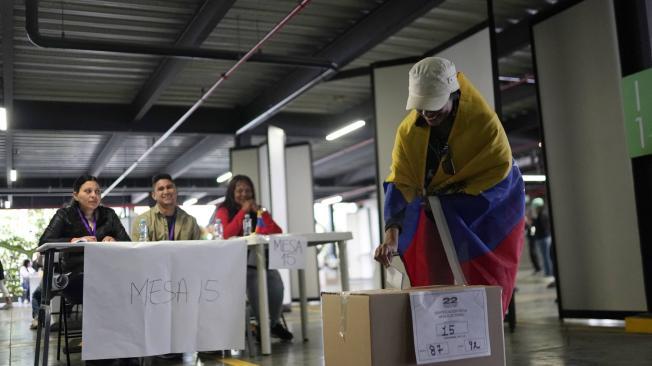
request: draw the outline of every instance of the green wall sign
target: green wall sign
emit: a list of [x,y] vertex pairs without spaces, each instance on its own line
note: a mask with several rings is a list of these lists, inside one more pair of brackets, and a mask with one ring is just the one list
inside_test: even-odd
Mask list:
[[623,104],[625,119],[625,127],[628,149],[630,157],[635,157],[652,154],[652,69],[648,69],[623,78],[622,86],[623,96]]

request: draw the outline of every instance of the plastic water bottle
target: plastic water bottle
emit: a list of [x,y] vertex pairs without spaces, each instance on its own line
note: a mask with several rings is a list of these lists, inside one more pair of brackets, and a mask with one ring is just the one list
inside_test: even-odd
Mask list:
[[223,227],[222,223],[220,219],[216,219],[214,226],[214,239],[222,240],[223,238]]
[[244,220],[243,223],[243,236],[247,236],[251,234],[252,230],[252,223],[251,219],[250,214],[245,214]]
[[139,227],[139,240],[137,241],[144,242],[148,241],[148,230],[146,222],[146,220],[144,218],[140,220]]

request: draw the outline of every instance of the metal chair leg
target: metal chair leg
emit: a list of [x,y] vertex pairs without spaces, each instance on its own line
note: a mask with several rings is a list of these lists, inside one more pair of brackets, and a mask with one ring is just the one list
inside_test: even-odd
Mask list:
[[[65,303],[65,299],[62,295],[61,297],[62,311],[63,317],[64,335],[65,339],[66,355],[67,366],[70,366],[70,357],[69,338],[68,334],[67,317],[67,313]],[[60,322],[60,326],[61,328],[61,324]]]
[[247,343],[249,357],[253,357],[257,356],[257,350],[255,345],[255,341],[253,339],[253,335],[251,331],[250,318],[251,318],[249,306],[246,306],[245,315],[245,323]]
[[58,327],[57,348],[57,356],[56,358],[58,362],[60,360],[61,348],[62,327],[62,325],[63,303],[64,302],[60,301],[59,316]]
[[515,299],[515,291],[514,289],[508,308],[507,321],[508,321],[510,332],[513,333],[515,329],[516,324],[516,320]]

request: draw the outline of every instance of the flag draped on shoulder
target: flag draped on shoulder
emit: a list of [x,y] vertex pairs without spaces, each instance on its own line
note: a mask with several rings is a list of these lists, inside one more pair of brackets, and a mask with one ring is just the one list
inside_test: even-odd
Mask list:
[[450,156],[456,168],[455,174],[449,175],[440,167],[428,185],[424,187],[426,159],[430,128],[416,126],[418,115],[413,109],[399,126],[392,155],[391,171],[385,183],[385,220],[399,215],[403,217],[398,249],[413,286],[452,283],[452,275],[435,225],[428,210],[424,191],[439,196],[459,261],[468,283],[474,285],[500,285],[503,289],[503,312],[507,309],[512,294],[524,238],[524,184],[519,170],[513,163],[507,137],[497,116],[475,88],[461,72],[457,74],[461,92],[457,113],[448,138]]

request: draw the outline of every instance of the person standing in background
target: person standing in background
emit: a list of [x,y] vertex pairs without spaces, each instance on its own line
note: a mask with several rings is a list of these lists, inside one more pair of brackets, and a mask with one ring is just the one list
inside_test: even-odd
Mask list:
[[529,258],[530,256],[531,263],[534,269],[534,273],[535,275],[541,272],[541,265],[539,259],[538,250],[535,239],[534,234],[535,230],[533,220],[533,210],[530,206],[526,211],[525,237],[528,244]]
[[31,262],[29,259],[25,259],[20,269],[21,285],[23,289],[23,293],[21,297],[21,303],[30,303],[30,276],[34,271],[31,266]]
[[5,300],[5,305],[1,307],[0,306],[0,310],[8,310],[12,308],[13,307],[13,303],[10,295],[5,285],[5,280],[4,269],[1,261],[0,264],[0,291],[2,292],[4,300]]
[[532,200],[532,206],[535,211],[535,217],[533,221],[533,225],[535,229],[534,238],[540,254],[543,264],[544,275],[549,279],[554,276],[553,271],[553,266],[551,258],[551,235],[550,222],[543,198],[538,197]]

